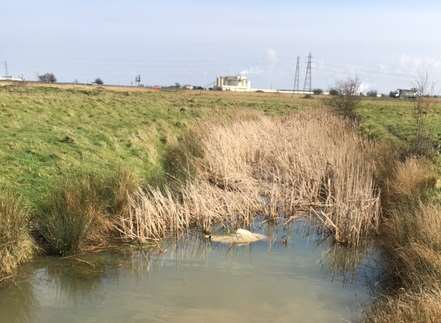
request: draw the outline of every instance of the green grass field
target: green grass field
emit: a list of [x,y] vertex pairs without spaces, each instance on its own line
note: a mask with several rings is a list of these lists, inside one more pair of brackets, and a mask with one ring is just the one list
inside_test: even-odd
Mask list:
[[[165,146],[176,141],[177,137],[193,123],[199,119],[239,109],[259,110],[267,114],[282,114],[305,108],[315,108],[324,105],[322,98],[305,99],[299,96],[264,94],[246,94],[190,91],[172,92],[158,92],[117,88],[38,86],[0,86],[0,97],[0,185],[12,189],[22,195],[32,206],[36,206],[47,196],[60,180],[70,175],[79,173],[109,175],[121,168],[129,169],[145,181],[151,181],[163,175],[161,160]],[[361,129],[363,133],[374,139],[389,137],[394,139],[405,140],[411,136],[414,128],[412,124],[412,102],[386,99],[365,99],[358,110],[362,118]],[[434,136],[441,140],[441,103],[432,107],[427,119],[429,126]]]
[[[361,127],[361,131],[370,138],[375,139],[381,139],[388,138],[394,140],[399,140],[408,141],[415,134],[415,120],[413,116],[413,101],[392,99],[364,99],[357,111],[362,118]],[[434,101],[425,117],[425,121],[427,129],[437,142],[441,142],[441,101]]]
[[57,181],[71,174],[84,173],[107,175],[120,168],[128,169],[148,181],[162,175],[161,157],[166,146],[171,143],[192,123],[201,118],[224,113],[238,108],[257,109],[269,114],[277,114],[292,111],[315,102],[282,96],[224,94],[220,93],[131,91],[126,89],[68,88],[31,86],[2,86],[0,92],[0,185],[17,191],[34,207],[57,185]]

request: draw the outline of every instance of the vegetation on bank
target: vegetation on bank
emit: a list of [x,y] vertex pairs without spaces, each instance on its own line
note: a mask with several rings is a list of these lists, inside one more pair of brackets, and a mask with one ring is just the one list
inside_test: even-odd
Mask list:
[[385,257],[385,276],[383,284],[382,296],[366,311],[365,322],[439,322],[441,305],[439,296],[441,272],[441,207],[438,196],[437,180],[440,174],[429,159],[411,157],[401,161],[397,158],[385,162],[389,165],[387,175],[384,181],[382,198],[383,210],[383,218],[379,238]]
[[[0,162],[0,184],[3,192],[10,192],[19,197],[26,212],[26,221],[22,220],[20,227],[28,235],[17,235],[17,239],[4,235],[9,242],[1,245],[3,252],[8,253],[14,244],[19,250],[24,237],[30,237],[29,231],[35,232],[36,239],[46,252],[63,255],[96,246],[104,233],[97,234],[98,222],[109,224],[113,215],[119,212],[115,205],[125,198],[122,186],[115,185],[115,181],[127,180],[129,176],[121,176],[125,170],[130,170],[129,178],[139,185],[159,185],[165,181],[166,168],[172,166],[164,160],[170,146],[198,120],[217,115],[227,117],[239,110],[255,109],[267,114],[282,114],[316,102],[301,99],[294,101],[288,97],[233,94],[189,92],[155,92],[144,90],[122,88],[108,89],[96,87],[35,86],[19,85],[0,86]],[[9,257],[15,264],[2,263],[2,273],[9,274],[16,265],[29,257],[29,253],[25,252],[23,257]],[[1,229],[9,234],[16,225],[5,218]],[[14,220],[24,219],[19,211]]]
[[[219,223],[230,228],[249,221],[256,212],[271,217],[282,213],[288,218],[302,211],[313,214],[328,234],[332,234],[337,242],[355,246],[370,233],[377,232],[388,262],[384,294],[367,312],[365,320],[369,322],[435,322],[439,317],[439,297],[441,270],[438,150],[441,138],[440,102],[432,101],[417,117],[414,102],[388,99],[362,99],[348,110],[355,118],[362,135],[377,142],[373,144],[359,138],[348,123],[323,110],[286,116],[291,112],[324,105],[320,99],[276,95],[190,92],[172,93],[140,91],[45,87],[0,87],[0,148],[2,196],[0,200],[0,279],[11,276],[18,265],[32,256],[35,238],[43,250],[52,254],[67,255],[104,246],[114,239],[143,242],[162,238],[167,233],[180,231],[195,225],[208,232]],[[419,144],[430,142],[430,149],[417,149]],[[382,214],[378,213],[378,195],[380,191]],[[340,113],[346,111],[347,105],[336,105]],[[418,121],[424,119],[424,128],[419,128]]]

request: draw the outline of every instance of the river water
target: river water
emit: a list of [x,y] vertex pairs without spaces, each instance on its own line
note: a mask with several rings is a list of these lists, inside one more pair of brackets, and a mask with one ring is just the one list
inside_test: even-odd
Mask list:
[[364,306],[372,301],[371,288],[378,274],[378,255],[372,247],[357,251],[334,247],[326,240],[313,233],[302,220],[289,226],[257,224],[251,229],[269,236],[271,240],[240,246],[234,246],[212,243],[197,234],[190,234],[184,239],[164,241],[160,250],[126,247],[100,253],[62,259],[58,258],[43,257],[23,267],[16,282],[0,289],[0,322],[39,322],[43,323],[76,322],[95,323],[134,322],[205,322],[209,323],[226,322],[346,322],[357,321],[360,317]]

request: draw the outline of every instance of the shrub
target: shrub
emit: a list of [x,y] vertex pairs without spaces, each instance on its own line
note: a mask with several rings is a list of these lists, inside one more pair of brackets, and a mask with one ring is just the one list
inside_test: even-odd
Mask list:
[[39,75],[38,78],[40,82],[51,83],[55,83],[58,81],[53,73],[44,73],[46,74]]
[[356,78],[338,82],[337,87],[338,95],[334,96],[329,102],[331,106],[335,108],[336,111],[344,117],[353,120],[357,120],[357,115],[355,111],[361,99],[359,95],[360,81]]
[[339,95],[339,91],[336,89],[331,89],[330,88],[329,93],[331,96],[335,96]]
[[95,84],[99,85],[103,85],[104,83],[102,79],[100,78],[96,78],[94,81]]
[[34,250],[34,244],[29,232],[29,213],[18,196],[9,192],[0,192],[0,281],[14,273],[18,265],[28,260],[32,257]]
[[318,88],[319,89],[314,89],[313,92],[314,95],[321,95],[323,92],[323,90]]
[[374,90],[371,90],[369,91],[365,94],[369,97],[377,97],[378,95],[378,91]]

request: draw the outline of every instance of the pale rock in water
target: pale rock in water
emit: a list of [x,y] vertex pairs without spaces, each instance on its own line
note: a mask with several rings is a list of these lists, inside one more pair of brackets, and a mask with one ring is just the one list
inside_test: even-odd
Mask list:
[[229,235],[210,236],[211,241],[216,242],[222,243],[239,244],[245,244],[267,239],[265,235],[254,233],[244,229],[238,229],[235,234]]

